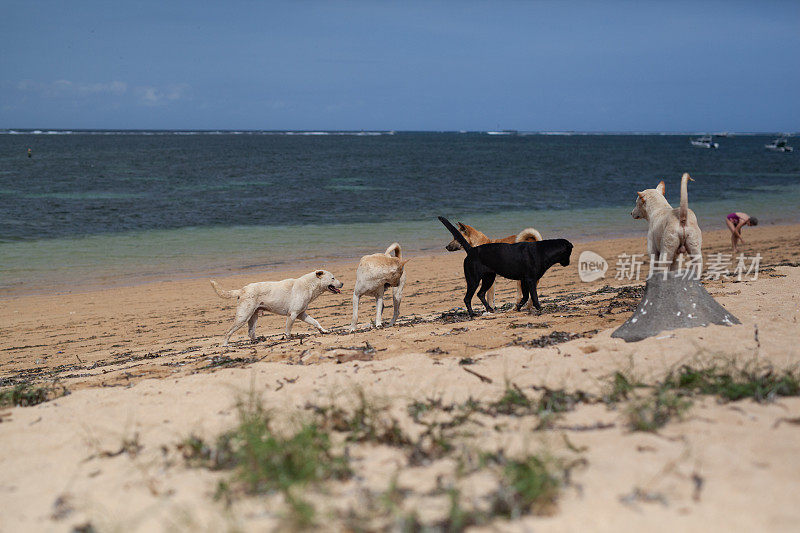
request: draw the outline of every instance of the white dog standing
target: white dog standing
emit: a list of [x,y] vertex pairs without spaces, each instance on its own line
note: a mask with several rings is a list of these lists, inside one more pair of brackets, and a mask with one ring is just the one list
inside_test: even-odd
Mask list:
[[397,243],[392,243],[383,254],[378,253],[362,257],[357,268],[355,285],[353,295],[353,317],[350,332],[355,331],[357,324],[359,299],[365,295],[374,296],[376,300],[376,315],[375,326],[379,328],[382,324],[383,298],[385,290],[392,286],[393,302],[393,317],[388,325],[393,326],[398,317],[404,284],[406,279],[404,267],[408,260],[401,259],[401,246]]
[[647,238],[648,253],[660,261],[662,265],[669,265],[670,270],[675,270],[678,254],[684,253],[701,259],[702,234],[693,211],[688,208],[687,182],[692,179],[688,173],[684,173],[681,180],[680,208],[675,209],[668,203],[664,196],[665,186],[662,180],[655,189],[649,189],[639,192],[636,205],[631,214],[634,219],[645,218],[649,224]]
[[260,311],[266,311],[287,317],[285,333],[286,338],[290,338],[292,325],[297,318],[315,327],[322,333],[328,332],[313,318],[306,313],[307,306],[326,290],[339,295],[343,283],[335,278],[333,274],[324,270],[318,270],[295,279],[291,278],[280,281],[251,283],[241,289],[229,291],[224,290],[212,279],[211,283],[218,296],[225,298],[238,298],[238,304],[234,324],[226,334],[223,346],[227,346],[230,336],[247,322],[249,326],[248,334],[251,340],[255,340],[255,326]]

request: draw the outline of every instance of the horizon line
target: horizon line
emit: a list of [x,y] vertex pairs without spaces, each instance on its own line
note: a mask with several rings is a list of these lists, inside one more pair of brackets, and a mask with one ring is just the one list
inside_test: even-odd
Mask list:
[[739,135],[797,135],[800,131],[760,130],[747,131],[671,130],[555,130],[476,129],[472,130],[456,129],[411,129],[407,130],[385,129],[254,129],[228,128],[66,128],[24,127],[18,128],[0,128],[0,134],[15,134],[81,133],[104,132],[153,132],[176,133],[186,132],[199,133],[241,133],[256,134],[260,133],[273,134],[298,133],[308,134],[345,133],[375,133],[386,134],[409,133],[441,133],[474,134],[499,133],[507,136],[520,135],[662,135],[711,135],[716,136]]

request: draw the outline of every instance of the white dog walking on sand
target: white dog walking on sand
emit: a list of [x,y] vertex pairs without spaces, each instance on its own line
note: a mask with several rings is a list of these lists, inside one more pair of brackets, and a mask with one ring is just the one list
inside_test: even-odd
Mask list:
[[680,207],[675,210],[664,197],[665,186],[662,180],[655,189],[649,189],[639,192],[635,207],[630,214],[635,219],[645,218],[648,222],[647,246],[649,254],[671,270],[675,270],[678,264],[677,260],[679,253],[684,253],[701,261],[702,234],[694,212],[688,208],[688,200],[687,185],[689,180],[695,181],[685,172],[681,178]]
[[401,246],[397,243],[392,243],[383,254],[378,253],[362,257],[357,268],[353,297],[353,316],[350,331],[355,331],[357,324],[359,299],[365,295],[374,296],[376,300],[376,315],[375,326],[379,328],[382,324],[383,298],[385,290],[392,286],[393,304],[393,317],[388,325],[393,326],[399,315],[399,310],[402,297],[402,293],[406,277],[404,267],[408,260],[401,259]]
[[312,317],[305,312],[311,302],[326,291],[339,294],[343,283],[335,278],[333,274],[324,270],[318,270],[304,275],[297,279],[291,278],[280,281],[251,283],[241,289],[229,291],[223,289],[212,279],[211,283],[218,296],[225,298],[238,298],[238,304],[234,324],[226,334],[223,346],[227,346],[231,335],[247,322],[249,326],[248,334],[251,340],[255,341],[255,326],[260,311],[266,311],[287,317],[285,333],[286,338],[290,337],[293,323],[298,318],[316,328],[322,333],[328,332]]

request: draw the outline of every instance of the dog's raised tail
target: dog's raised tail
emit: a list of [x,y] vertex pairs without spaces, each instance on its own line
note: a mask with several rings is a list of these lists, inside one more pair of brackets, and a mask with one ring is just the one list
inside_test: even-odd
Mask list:
[[393,243],[386,249],[385,254],[386,256],[393,257],[401,258],[402,254],[401,247],[398,242]]
[[241,295],[241,290],[236,290],[228,291],[223,289],[217,284],[215,280],[210,280],[210,282],[215,291],[220,297],[225,298],[237,298]]
[[451,233],[456,240],[460,243],[464,250],[468,252],[469,250],[473,248],[463,235],[444,217],[438,215],[438,218],[443,224]]
[[687,218],[688,212],[688,180],[694,181],[688,173],[684,173],[681,180],[680,201],[679,215],[679,219],[681,226],[685,226]]
[[536,229],[532,228],[526,228],[519,233],[515,239],[515,243],[524,242],[539,241],[543,240],[541,235]]

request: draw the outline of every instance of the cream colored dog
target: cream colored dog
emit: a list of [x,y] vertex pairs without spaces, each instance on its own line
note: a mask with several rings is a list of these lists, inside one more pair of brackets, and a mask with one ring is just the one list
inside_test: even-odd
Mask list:
[[376,300],[376,315],[375,326],[379,328],[382,324],[383,301],[384,292],[388,287],[392,287],[393,303],[393,317],[388,325],[393,326],[398,318],[403,289],[406,277],[404,267],[408,260],[401,259],[401,246],[397,243],[392,243],[383,254],[378,253],[362,257],[357,268],[355,285],[353,295],[353,316],[350,331],[355,331],[357,324],[359,299],[365,295],[375,296]]
[[688,200],[687,185],[689,180],[695,181],[685,172],[681,180],[680,208],[675,209],[668,203],[664,196],[665,186],[662,180],[655,189],[649,189],[639,192],[636,205],[631,214],[634,219],[645,218],[649,224],[647,239],[648,253],[658,259],[662,265],[669,265],[670,270],[676,270],[678,254],[682,253],[701,258],[702,234],[693,211],[688,208]]
[[248,334],[251,340],[255,341],[255,326],[260,311],[266,311],[287,317],[285,333],[286,338],[290,338],[292,325],[297,318],[315,327],[322,333],[328,332],[313,318],[306,313],[307,306],[326,290],[339,295],[343,283],[335,278],[333,274],[324,270],[318,270],[295,279],[291,278],[280,281],[251,283],[241,289],[229,291],[224,290],[212,279],[211,283],[218,296],[225,298],[238,298],[238,304],[234,324],[226,334],[223,346],[227,346],[230,336],[247,322],[249,326]]

